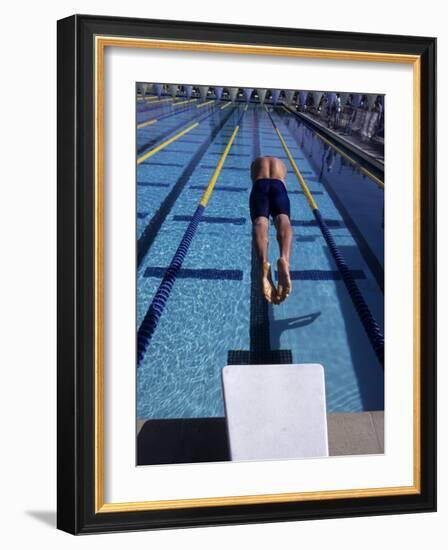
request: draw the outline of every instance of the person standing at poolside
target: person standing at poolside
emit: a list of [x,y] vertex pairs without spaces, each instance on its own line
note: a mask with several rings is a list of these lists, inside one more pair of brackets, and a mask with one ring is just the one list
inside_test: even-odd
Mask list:
[[[285,181],[287,172],[286,166],[279,158],[268,156],[256,158],[251,165],[251,178],[253,183],[249,201],[252,229],[253,243],[260,263],[261,281],[263,295],[269,303],[280,304],[288,297],[292,289],[290,273],[290,255],[292,239],[292,230],[290,220],[290,203]],[[268,260],[269,215],[273,219],[276,229],[277,239],[279,246],[279,258],[277,262],[278,280],[278,287],[276,288],[272,278],[271,266]]]

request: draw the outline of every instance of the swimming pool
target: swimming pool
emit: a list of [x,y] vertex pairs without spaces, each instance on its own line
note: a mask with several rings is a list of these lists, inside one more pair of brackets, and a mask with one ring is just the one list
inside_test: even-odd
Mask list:
[[[155,99],[137,106],[137,158],[143,159],[145,153],[188,129],[184,134],[139,163],[137,170],[137,329],[141,326],[164,275],[186,231],[219,160],[239,121],[238,130],[152,337],[137,369],[137,417],[147,419],[221,417],[224,413],[221,385],[221,369],[231,362],[302,363],[318,362],[324,366],[328,412],[353,412],[384,409],[384,373],[323,236],[296,178],[265,106],[254,104],[195,101],[174,106],[172,101]],[[375,181],[364,174],[320,138],[313,129],[280,106],[274,108],[271,115],[304,178],[363,297],[381,329],[384,323],[383,286],[384,229],[383,225],[384,191]],[[258,155],[279,156],[288,166],[287,185],[291,202],[291,217],[294,234],[291,258],[293,293],[281,306],[269,306],[259,294],[251,242],[251,227],[248,202],[251,185],[249,170],[251,161]],[[274,267],[279,251],[271,226],[269,256]]]

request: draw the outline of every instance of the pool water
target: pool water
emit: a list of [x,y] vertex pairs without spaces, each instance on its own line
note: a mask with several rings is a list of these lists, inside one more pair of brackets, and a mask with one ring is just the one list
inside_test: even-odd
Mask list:
[[[224,415],[220,370],[230,362],[266,362],[321,363],[325,371],[327,412],[355,412],[384,409],[384,373],[324,239],[301,189],[265,107],[258,104],[233,104],[223,110],[219,102],[199,108],[196,103],[173,107],[172,102],[160,103],[137,104],[137,125],[152,118],[159,118],[156,123],[137,129],[137,156],[172,137],[198,120],[200,124],[137,166],[137,330],[141,324],[212,175],[240,117],[241,123],[150,343],[137,369],[137,417],[146,419],[217,417]],[[271,113],[370,309],[380,328],[384,329],[383,267],[384,263],[384,190],[317,137],[315,131],[278,106]],[[288,167],[287,179],[294,236],[291,257],[293,292],[281,306],[268,305],[260,295],[251,242],[251,225],[249,211],[250,163],[258,155],[278,156]],[[278,247],[272,225],[270,231],[269,258],[274,268],[278,256]]]

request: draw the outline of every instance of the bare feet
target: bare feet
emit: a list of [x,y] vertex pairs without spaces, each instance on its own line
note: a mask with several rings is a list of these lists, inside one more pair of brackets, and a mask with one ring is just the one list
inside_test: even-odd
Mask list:
[[266,261],[262,263],[261,272],[261,279],[262,291],[265,298],[269,303],[273,303],[276,297],[276,291],[274,283],[272,278],[271,267],[269,262]]
[[285,258],[280,257],[277,262],[278,277],[277,299],[276,303],[281,303],[288,297],[291,292],[292,288],[289,268],[289,264]]

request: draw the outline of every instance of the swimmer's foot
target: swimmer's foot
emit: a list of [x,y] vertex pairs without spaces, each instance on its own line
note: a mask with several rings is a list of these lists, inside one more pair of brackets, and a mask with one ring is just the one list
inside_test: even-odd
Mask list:
[[261,270],[261,281],[262,291],[265,298],[269,303],[273,303],[276,297],[276,291],[274,283],[272,278],[271,267],[269,262],[266,261],[262,263]]
[[277,262],[278,276],[278,280],[277,297],[278,301],[275,303],[281,303],[288,297],[291,292],[292,288],[290,275],[289,264],[285,258],[280,257]]

